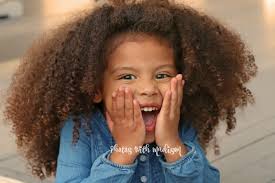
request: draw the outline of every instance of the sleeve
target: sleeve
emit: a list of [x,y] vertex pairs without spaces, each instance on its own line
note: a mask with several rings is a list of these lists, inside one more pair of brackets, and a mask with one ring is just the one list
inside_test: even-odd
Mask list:
[[80,132],[80,136],[78,142],[74,145],[72,145],[72,141],[73,121],[65,122],[65,125],[62,129],[60,137],[60,142],[59,153],[57,163],[56,179],[55,180],[56,183],[95,183],[118,182],[125,183],[131,181],[137,165],[137,159],[133,164],[129,165],[122,165],[116,164],[106,158],[110,154],[110,150],[105,152],[96,158],[94,162],[91,162],[91,147],[90,138],[85,134],[83,128]]
[[177,183],[187,182],[192,183],[219,183],[220,181],[220,174],[219,170],[212,166],[207,159],[204,152],[199,144],[197,140],[197,136],[192,140],[185,141],[184,143],[188,150],[188,153],[180,159],[174,162],[170,163],[164,161],[163,159],[159,158],[160,164],[161,162],[163,173],[164,171],[165,182],[170,183],[170,182]]

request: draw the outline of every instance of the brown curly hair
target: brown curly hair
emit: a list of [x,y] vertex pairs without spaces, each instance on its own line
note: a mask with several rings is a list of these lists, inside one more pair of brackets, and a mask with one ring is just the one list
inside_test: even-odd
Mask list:
[[179,73],[182,73],[185,79],[184,102],[181,109],[184,121],[189,121],[196,130],[200,144],[205,150],[214,136],[216,128],[219,122],[225,122],[227,126],[227,134],[236,126],[235,109],[254,102],[251,92],[244,86],[257,72],[254,57],[246,47],[238,34],[222,25],[215,19],[184,5],[180,5],[163,0],[145,0],[140,2],[117,0],[80,15],[59,27],[44,35],[27,51],[13,77],[8,92],[4,114],[6,120],[11,122],[13,131],[17,138],[17,145],[26,157],[34,175],[38,176],[42,179],[48,176],[55,175],[57,158],[59,150],[59,142],[60,130],[65,120],[70,116],[74,116],[74,128],[73,143],[77,142],[79,134],[80,122],[80,115],[85,116],[86,130],[90,129],[88,121],[90,115],[97,106],[92,100],[100,86],[106,64],[107,50],[107,41],[116,35],[130,33],[146,33],[166,40],[173,46],[175,63]]

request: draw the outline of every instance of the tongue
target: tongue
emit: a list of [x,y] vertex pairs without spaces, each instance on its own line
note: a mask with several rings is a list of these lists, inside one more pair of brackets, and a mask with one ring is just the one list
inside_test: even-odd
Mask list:
[[143,119],[145,123],[145,125],[149,125],[153,123],[155,119],[155,115],[154,112],[142,112]]

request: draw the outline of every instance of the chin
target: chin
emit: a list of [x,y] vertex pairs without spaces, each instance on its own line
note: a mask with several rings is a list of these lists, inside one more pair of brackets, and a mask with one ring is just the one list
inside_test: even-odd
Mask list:
[[150,135],[148,136],[146,136],[145,140],[145,144],[147,144],[151,143],[155,141],[155,137]]

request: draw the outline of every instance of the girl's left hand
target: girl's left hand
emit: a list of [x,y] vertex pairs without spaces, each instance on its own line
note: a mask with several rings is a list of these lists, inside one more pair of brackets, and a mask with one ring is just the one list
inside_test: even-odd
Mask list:
[[184,81],[181,74],[178,74],[177,76],[171,79],[170,84],[170,88],[165,94],[163,101],[161,110],[157,117],[155,132],[155,140],[157,145],[161,147],[165,147],[163,146],[168,145],[171,147],[180,143],[180,139],[178,129],[180,117],[180,109],[182,101],[183,93],[183,89]]

